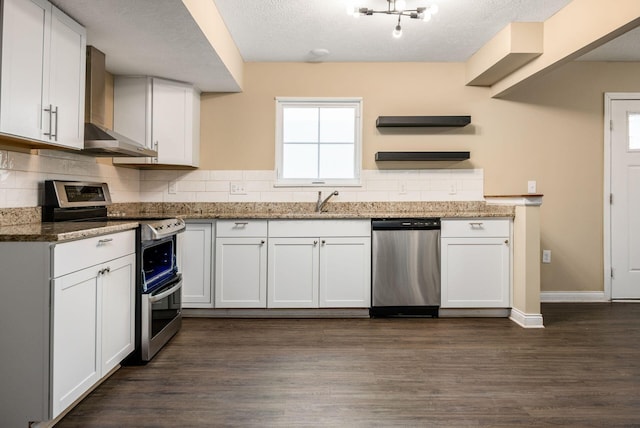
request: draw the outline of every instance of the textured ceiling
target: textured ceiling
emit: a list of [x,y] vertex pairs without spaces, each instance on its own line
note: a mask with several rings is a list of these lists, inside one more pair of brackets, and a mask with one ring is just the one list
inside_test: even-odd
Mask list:
[[[364,16],[356,19],[346,14],[347,2],[379,10],[386,9],[387,2],[383,0],[199,0],[215,2],[245,61],[389,61],[461,62],[466,60],[511,21],[544,21],[572,0],[407,0],[408,8],[436,3],[441,11],[429,22],[402,18],[403,38],[395,39],[390,35],[396,23],[394,17],[384,15]],[[181,0],[51,0],[59,7],[86,27],[88,41],[107,55],[107,70],[116,74],[144,74],[191,82],[203,91],[216,92],[238,91],[238,86],[185,7]],[[640,61],[640,30],[634,30],[582,57],[582,60],[612,61],[617,60]],[[320,58],[310,52],[315,49],[327,49],[329,54]]]
[[361,16],[357,19],[346,14],[347,3],[379,10],[387,10],[387,1],[381,0],[214,0],[229,30],[245,61],[302,61],[313,59],[310,50],[317,48],[327,49],[329,53],[322,61],[404,61],[459,62],[465,61],[510,22],[544,21],[570,2],[570,0],[406,0],[407,8],[414,9],[418,6],[437,4],[440,10],[430,22],[402,17],[403,36],[399,39],[394,39],[391,34],[396,24],[396,18],[388,15]]

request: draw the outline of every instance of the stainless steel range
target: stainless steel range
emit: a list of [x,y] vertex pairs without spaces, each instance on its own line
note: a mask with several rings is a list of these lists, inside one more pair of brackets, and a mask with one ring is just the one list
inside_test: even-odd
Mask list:
[[[136,258],[137,262],[136,289],[136,347],[133,353],[125,360],[124,364],[146,364],[181,328],[181,298],[182,276],[177,266],[178,242],[177,235],[186,229],[183,219],[171,218],[146,219],[117,217],[117,220],[138,220]],[[104,183],[47,180],[44,184],[45,195],[43,209],[43,221],[108,221],[107,207],[111,202],[108,185]]]

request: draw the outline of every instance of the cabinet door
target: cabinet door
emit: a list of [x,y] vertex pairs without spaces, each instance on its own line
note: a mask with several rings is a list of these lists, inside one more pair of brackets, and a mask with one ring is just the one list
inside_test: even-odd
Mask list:
[[212,266],[212,223],[187,223],[185,232],[180,235],[181,243],[181,271],[183,275],[182,300],[183,307],[188,308],[213,308],[211,272]]
[[371,242],[369,237],[352,237],[348,238],[321,238],[320,257],[320,307],[370,307],[371,303],[370,295],[371,289]]
[[269,238],[269,249],[268,308],[318,308],[319,266],[319,238]]
[[216,238],[215,271],[215,308],[266,308],[267,254],[266,238]]
[[[47,98],[45,83],[42,78],[48,71],[46,67],[49,52],[45,48],[49,42],[50,33],[46,29],[50,27],[51,5],[43,0],[26,1],[22,0],[4,0],[2,14],[2,51],[0,89],[0,132],[38,140],[42,138],[41,130],[44,126],[48,130],[48,113],[43,112],[43,95]],[[42,124],[45,115],[47,122]]]
[[86,35],[84,28],[53,6],[51,24],[51,45],[49,83],[49,100],[47,104],[52,104],[54,111],[52,115],[52,142],[68,147],[80,149],[84,146],[84,109],[85,87]]
[[442,280],[442,308],[506,308],[510,306],[510,255],[508,238],[443,238],[441,254]]
[[98,355],[98,345],[101,341],[99,324],[100,314],[98,287],[100,266],[94,266],[53,280],[53,302],[52,355],[52,419],[57,416],[99,380],[101,372]]
[[161,164],[184,165],[191,165],[192,133],[191,120],[193,113],[193,106],[190,95],[190,88],[184,85],[158,79],[153,79],[153,91],[152,110],[153,114],[152,127],[152,138],[158,152],[158,158],[157,163]]
[[100,276],[102,309],[101,326],[102,330],[101,335],[101,376],[105,375],[116,366],[130,353],[134,350],[135,340],[135,255],[131,254],[111,261],[104,264],[102,269],[107,271]]

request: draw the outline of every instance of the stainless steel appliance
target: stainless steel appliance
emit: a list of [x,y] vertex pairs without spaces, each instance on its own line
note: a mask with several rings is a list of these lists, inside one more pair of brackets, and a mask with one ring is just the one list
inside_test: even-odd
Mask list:
[[[136,256],[136,346],[134,352],[125,360],[126,364],[143,364],[151,360],[156,353],[178,332],[181,326],[181,296],[182,278],[177,265],[178,244],[177,235],[185,230],[184,220],[173,218],[151,219],[135,219],[140,225],[136,232],[137,241]],[[47,180],[44,184],[45,195],[43,209],[43,221],[84,221],[103,222],[108,220],[107,207],[111,202],[108,185],[104,183]],[[117,217],[118,220],[131,220],[132,218]]]
[[157,157],[157,152],[148,148],[141,142],[135,141],[125,136],[108,129],[104,126],[105,120],[105,54],[92,46],[87,46],[85,102],[84,152],[93,156],[116,157]]
[[372,306],[370,310],[371,316],[428,316],[437,317],[440,303],[440,218],[404,218],[402,219],[372,219]]
[[135,364],[148,362],[179,330],[181,326],[182,310],[181,301],[182,275],[178,272],[177,259],[177,234],[183,232],[186,224],[180,219],[160,219],[156,220],[146,220],[141,224],[140,231],[139,250],[137,254],[138,262],[138,279],[140,294],[138,307],[140,312],[136,317],[136,351],[127,359],[126,363]]

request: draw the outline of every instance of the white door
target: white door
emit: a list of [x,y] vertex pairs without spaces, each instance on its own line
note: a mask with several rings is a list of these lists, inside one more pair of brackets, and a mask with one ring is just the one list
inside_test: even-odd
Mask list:
[[101,375],[103,376],[120,363],[135,348],[135,322],[134,318],[135,310],[135,255],[131,254],[105,263],[103,269],[108,269],[100,277],[102,281],[102,317],[101,321],[102,327],[101,356],[102,371]]
[[213,308],[211,272],[212,264],[212,223],[187,223],[185,232],[180,235],[181,243],[181,271],[183,275],[182,300],[183,307],[188,308]]
[[217,237],[215,246],[216,250],[215,259],[215,308],[266,308],[267,258],[266,238],[237,238]]
[[188,151],[192,146],[191,141],[187,142],[187,135],[190,130],[189,126],[191,114],[192,104],[188,96],[188,87],[175,83],[158,79],[153,79],[153,119],[152,136],[154,144],[157,144],[158,156],[158,163],[164,163],[178,165],[189,165],[191,160],[188,156]]
[[319,299],[318,293],[319,281],[319,238],[269,238],[269,253],[268,304],[268,308],[317,308]]
[[84,28],[54,7],[52,11],[50,75],[49,86],[49,102],[54,108],[51,140],[58,144],[77,149],[81,149],[84,144],[84,113],[85,81],[86,38]]
[[612,268],[611,291],[611,299],[640,299],[640,99],[633,100],[615,99],[611,101],[611,189],[612,199],[610,215],[611,219],[611,264]]
[[100,315],[98,288],[101,266],[95,266],[60,277],[53,280],[53,326],[52,349],[52,417],[56,417],[94,384],[100,378],[99,353],[98,345],[101,341],[99,323]]
[[370,292],[371,288],[371,241],[369,237],[360,237],[338,238],[321,238],[320,265],[320,307],[338,307],[367,308],[371,306]]
[[43,111],[43,96],[47,99],[46,85],[42,78],[49,72],[46,66],[49,52],[45,47],[48,43],[50,34],[46,30],[49,26],[51,5],[44,0],[25,1],[17,0],[5,0],[2,12],[2,37],[1,56],[2,74],[0,94],[0,131],[6,133],[38,140],[42,138],[41,127],[48,129],[49,123],[49,115]]
[[510,252],[507,238],[485,237],[476,238],[442,238],[441,253],[441,308],[506,308],[510,306],[509,282],[510,276]]

